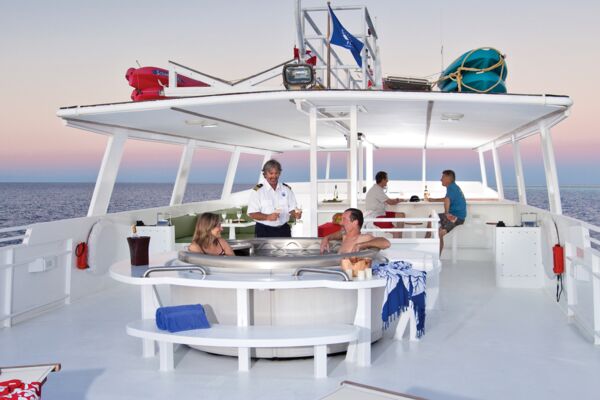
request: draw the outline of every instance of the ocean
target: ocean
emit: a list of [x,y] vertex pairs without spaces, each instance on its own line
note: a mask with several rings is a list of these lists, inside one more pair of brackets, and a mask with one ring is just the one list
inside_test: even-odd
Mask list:
[[[92,196],[94,183],[0,183],[0,228],[27,225],[33,223],[85,216]],[[173,184],[164,183],[116,183],[109,206],[109,213],[169,205]],[[564,214],[600,226],[600,204],[597,200],[600,196],[600,186],[561,186],[561,196]],[[204,201],[219,198],[223,184],[209,184],[189,183],[184,198],[184,202]],[[526,190],[529,204],[548,210],[548,199],[545,187],[530,187]],[[507,187],[505,191],[505,198],[513,200],[518,200],[516,188]],[[234,191],[249,189],[254,184],[234,184]]]

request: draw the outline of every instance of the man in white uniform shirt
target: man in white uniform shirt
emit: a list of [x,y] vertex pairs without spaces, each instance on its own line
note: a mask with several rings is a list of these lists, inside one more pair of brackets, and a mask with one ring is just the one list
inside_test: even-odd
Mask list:
[[[400,212],[394,212],[386,211],[386,205],[396,205],[402,201],[400,198],[392,199],[387,196],[384,190],[387,186],[388,180],[387,172],[383,171],[379,171],[376,175],[376,183],[369,190],[366,195],[365,204],[366,212],[366,216],[380,218],[404,218],[406,213]],[[396,226],[391,222],[374,222],[374,225],[382,229],[403,228],[404,226],[404,222],[398,222]],[[392,232],[393,238],[402,238],[402,232]]]
[[279,179],[282,170],[281,165],[278,161],[272,159],[266,162],[262,169],[263,177],[260,183],[256,185],[250,195],[248,202],[248,216],[252,218],[256,221],[255,231],[256,237],[291,237],[291,230],[288,222],[291,216],[297,219],[301,217],[301,211],[296,209],[297,205],[295,197],[290,187],[284,183],[279,183]]

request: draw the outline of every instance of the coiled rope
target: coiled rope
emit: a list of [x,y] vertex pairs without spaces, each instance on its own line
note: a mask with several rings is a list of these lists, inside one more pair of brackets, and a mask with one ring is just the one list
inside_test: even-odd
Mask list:
[[[462,88],[464,87],[474,92],[481,93],[487,93],[491,91],[503,81],[502,76],[506,67],[505,56],[496,49],[489,47],[482,47],[471,50],[464,58],[460,66],[453,72],[439,78],[435,84],[438,84],[443,81],[449,79],[457,83],[458,92],[462,92]],[[469,72],[482,73],[494,70],[499,67],[501,67],[500,73],[498,75],[498,79],[494,85],[485,90],[479,90],[470,86],[463,82],[463,72]],[[499,61],[487,68],[479,68],[465,67],[465,64],[471,55],[478,50],[494,50],[499,56]]]

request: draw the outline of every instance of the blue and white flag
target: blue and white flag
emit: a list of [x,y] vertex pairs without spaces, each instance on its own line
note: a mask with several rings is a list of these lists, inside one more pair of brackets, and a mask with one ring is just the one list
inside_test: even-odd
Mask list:
[[364,46],[364,44],[347,31],[342,25],[332,10],[330,5],[328,5],[331,17],[333,24],[333,29],[330,40],[330,43],[349,49],[358,65],[362,68],[362,63],[361,52]]

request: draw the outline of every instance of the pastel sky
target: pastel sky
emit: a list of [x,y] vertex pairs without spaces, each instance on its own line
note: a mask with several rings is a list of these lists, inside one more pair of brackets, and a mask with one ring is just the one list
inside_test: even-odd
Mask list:
[[[65,127],[55,113],[60,106],[128,101],[131,90],[124,78],[125,71],[139,60],[142,65],[165,66],[170,59],[225,79],[242,78],[289,59],[295,42],[294,0],[216,1],[126,1],[106,0],[98,1],[1,1],[0,26],[0,74],[3,78],[0,100],[0,181],[52,182],[57,181],[95,181],[106,142],[106,137]],[[459,1],[336,0],[333,5],[367,4],[379,32],[384,75],[425,77],[440,71],[440,44],[443,40],[446,65],[468,49],[490,45],[507,54],[509,93],[565,94],[575,101],[571,117],[553,130],[560,184],[600,184],[600,125],[595,91],[600,87],[595,72],[600,64],[599,40],[600,36],[600,1],[505,1],[501,2]],[[182,147],[135,141],[127,144],[118,181],[173,182]],[[441,169],[452,167],[460,179],[480,180],[476,154],[470,151],[432,153],[428,171],[429,179],[437,179]],[[418,179],[420,175],[420,155],[414,151],[396,152],[376,151],[375,169],[387,169],[393,179]],[[229,154],[216,151],[197,150],[191,182],[223,182]],[[530,138],[522,144],[527,185],[545,183],[538,138]],[[306,180],[308,176],[307,154],[285,154],[284,179],[291,181]],[[255,182],[262,158],[247,156],[242,159],[243,168],[236,178],[236,182]],[[500,151],[505,184],[515,184],[512,151],[507,146]],[[304,0],[303,6],[324,6],[325,1]],[[494,182],[490,156],[487,158],[489,181]],[[341,174],[343,163],[334,163],[335,174]]]

